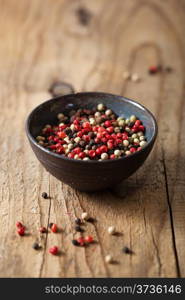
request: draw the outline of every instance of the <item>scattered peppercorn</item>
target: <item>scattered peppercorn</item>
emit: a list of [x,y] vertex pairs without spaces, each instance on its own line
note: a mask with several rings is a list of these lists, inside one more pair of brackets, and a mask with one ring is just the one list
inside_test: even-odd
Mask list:
[[79,246],[80,245],[78,241],[74,239],[73,241],[72,239],[72,244],[75,246]]
[[[145,135],[145,127],[139,119],[134,115],[133,115],[126,119],[121,116],[118,117],[110,108],[106,107],[103,103],[99,103],[96,108],[91,110],[85,109],[72,110],[68,112],[62,112],[57,114],[58,124],[57,122],[53,125],[46,124],[41,133],[36,138],[37,142],[42,146],[53,152],[67,157],[71,159],[82,160],[87,161],[91,160],[100,161],[118,159],[124,156],[130,155],[136,151],[140,151],[143,146],[147,144],[147,141]],[[142,134],[145,143],[141,147],[139,138]],[[138,75],[134,73],[131,78],[135,81],[139,80]],[[43,197],[47,199],[46,193],[43,193]],[[130,137],[135,133],[135,139]],[[130,150],[130,148],[135,148],[135,150]]]
[[36,241],[32,246],[33,249],[38,250],[40,249],[40,247],[38,243]]
[[108,233],[111,235],[115,234],[116,230],[115,231],[115,226],[112,226],[108,227]]
[[42,233],[46,233],[47,231],[48,230],[44,227],[40,227],[39,231]]
[[57,255],[58,253],[58,247],[56,246],[52,246],[54,247],[49,248],[49,253],[53,255]]
[[87,212],[83,212],[81,216],[82,219],[84,220],[88,220],[89,216]]
[[83,237],[79,237],[77,240],[77,242],[78,242],[80,246],[84,246],[85,245],[85,241]]
[[23,224],[22,223],[18,221],[17,223],[16,221],[16,227],[19,228],[23,227]]
[[133,251],[127,247],[126,246],[123,248],[123,252],[126,254],[131,254],[129,255],[133,254]]
[[79,218],[77,218],[76,217],[75,222],[77,225],[81,225],[82,223],[81,219]]
[[106,255],[105,257],[105,261],[108,263],[112,263],[113,261],[113,257],[110,255]]
[[92,243],[94,241],[92,236],[86,236],[84,239],[84,241],[88,243]]
[[17,230],[17,232],[20,236],[24,236],[25,234],[25,227],[23,226],[21,227]]
[[83,232],[84,230],[79,226],[75,226],[75,230],[78,232]]
[[55,233],[58,231],[58,228],[56,224],[52,224],[51,229],[52,232]]
[[48,196],[46,192],[43,192],[42,195],[43,198],[46,199],[48,198]]

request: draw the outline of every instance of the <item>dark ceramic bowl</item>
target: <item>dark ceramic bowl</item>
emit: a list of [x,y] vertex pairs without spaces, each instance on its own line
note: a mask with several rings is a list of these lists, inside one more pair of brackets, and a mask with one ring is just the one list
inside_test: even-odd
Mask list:
[[[82,191],[95,191],[104,189],[115,185],[127,178],[137,170],[143,163],[151,151],[157,135],[157,125],[154,117],[149,110],[138,103],[132,100],[123,97],[105,93],[97,92],[89,92],[85,93],[80,93],[61,96],[44,102],[33,110],[28,117],[26,124],[26,131],[29,141],[34,152],[38,159],[45,168],[49,172],[58,179],[71,186]],[[147,144],[142,150],[128,156],[116,160],[98,161],[85,161],[70,159],[49,151],[41,146],[36,142],[35,137],[40,134],[42,128],[47,124],[52,124],[56,119],[56,115],[61,112],[79,108],[94,108],[98,103],[102,103],[114,111],[117,115],[127,117],[131,115],[135,115],[142,120],[146,130]]]

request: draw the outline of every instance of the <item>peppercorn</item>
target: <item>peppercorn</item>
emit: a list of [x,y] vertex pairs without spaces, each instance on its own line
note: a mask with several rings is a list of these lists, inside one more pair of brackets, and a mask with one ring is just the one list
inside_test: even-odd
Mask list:
[[42,233],[46,233],[47,231],[48,230],[44,227],[42,227],[38,230]]
[[75,246],[79,246],[80,245],[78,241],[74,239],[73,241],[72,239],[72,244]]
[[49,248],[49,253],[53,255],[57,255],[58,253],[58,247],[56,246],[52,246],[54,247]]
[[24,236],[25,234],[25,227],[23,226],[21,227],[19,227],[17,231],[17,232],[20,236]]
[[81,216],[82,219],[84,220],[88,220],[89,216],[87,212],[83,212]]
[[51,231],[54,233],[56,233],[58,230],[57,225],[53,223],[51,227]]
[[112,226],[108,227],[108,233],[112,235],[115,234],[116,230],[115,231],[115,226]]
[[48,196],[46,192],[43,192],[42,195],[43,198],[46,199],[48,198]]
[[92,243],[94,241],[92,236],[88,236],[84,238],[85,242],[90,243]]
[[16,227],[19,228],[23,227],[22,223],[18,221],[17,223],[16,221]]
[[126,246],[121,250],[126,254],[133,254],[133,251],[127,247]]
[[112,263],[113,261],[113,257],[110,255],[106,255],[105,257],[105,261],[108,263]]
[[75,226],[75,230],[78,232],[83,232],[83,229],[79,226]]
[[40,247],[38,243],[36,241],[32,246],[33,249],[38,250],[40,249]]
[[79,237],[77,240],[77,242],[78,242],[80,246],[84,246],[85,245],[85,241],[83,237]]

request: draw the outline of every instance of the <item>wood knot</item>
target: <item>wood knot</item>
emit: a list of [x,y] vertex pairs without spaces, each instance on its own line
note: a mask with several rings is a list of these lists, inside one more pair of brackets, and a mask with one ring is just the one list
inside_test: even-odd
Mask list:
[[90,22],[92,16],[91,12],[86,9],[86,8],[81,7],[77,9],[76,12],[77,17],[80,24],[84,26],[87,26]]

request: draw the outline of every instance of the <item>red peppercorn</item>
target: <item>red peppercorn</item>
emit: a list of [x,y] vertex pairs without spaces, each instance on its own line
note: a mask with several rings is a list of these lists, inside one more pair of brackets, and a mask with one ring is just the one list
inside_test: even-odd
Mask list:
[[16,221],[16,227],[19,228],[23,227],[22,223],[18,221],[17,223]]
[[115,155],[113,154],[111,154],[110,157],[110,159],[115,159]]
[[53,141],[54,139],[54,142],[58,143],[60,141],[58,137],[54,137]]
[[61,131],[63,132],[57,132],[57,134],[59,137],[60,138],[65,138],[66,136],[65,132]]
[[101,152],[100,148],[98,148],[95,150],[97,155],[101,155],[102,152]]
[[140,131],[145,131],[145,127],[142,125],[141,125],[138,127]]
[[81,152],[78,154],[79,158],[83,159],[85,156],[86,158],[86,156],[85,152]]
[[79,125],[79,120],[75,119],[73,122],[74,125]]
[[103,137],[102,133],[98,132],[97,134],[97,138],[100,139],[104,138]]
[[98,132],[102,132],[105,131],[105,128],[100,126],[98,128]]
[[112,126],[107,128],[107,132],[110,133],[114,132],[114,128]]
[[139,151],[143,148],[141,147],[139,147],[138,146],[137,151]]
[[136,152],[136,150],[133,146],[132,148],[131,146],[130,151],[132,153]]
[[25,232],[25,227],[23,226],[21,227],[17,230],[17,232],[20,236],[24,236]]
[[108,149],[106,145],[102,145],[100,148],[101,153],[107,152],[108,150]]
[[89,122],[84,122],[82,126],[84,128],[91,128],[91,126]]
[[77,240],[77,242],[78,242],[80,246],[84,246],[85,242],[84,238],[83,237],[79,237]]
[[159,70],[158,66],[152,65],[154,66],[150,66],[149,68],[149,72],[150,74],[154,74],[158,72]]
[[77,137],[82,137],[83,134],[82,131],[80,131],[77,133]]
[[82,138],[85,142],[89,142],[90,140],[90,136],[88,135],[83,135]]
[[53,150],[56,149],[56,145],[50,145],[49,148]]
[[52,136],[54,135],[50,136],[46,139],[48,139],[48,141],[54,140],[54,136]]
[[108,149],[113,149],[114,147],[113,143],[108,141],[107,143]]
[[49,248],[49,253],[53,255],[57,255],[58,253],[58,247],[56,246],[52,246],[54,247]]
[[51,228],[51,230],[54,234],[55,233],[59,230],[58,229],[56,224],[53,224]]
[[64,148],[62,146],[55,151],[60,154],[63,153],[64,153]]
[[93,158],[97,155],[96,154],[95,150],[89,150],[89,155],[92,159]]
[[122,143],[122,139],[116,139],[117,144],[121,144]]
[[122,138],[122,133],[117,133],[117,138]]
[[42,233],[46,233],[47,231],[48,230],[44,227],[42,227],[38,230]]
[[141,125],[141,121],[140,120],[136,120],[135,122],[135,126],[139,127],[137,126]]
[[89,236],[85,237],[84,241],[85,239],[85,242],[90,243],[92,243],[94,241],[92,236]]
[[69,158],[74,158],[75,154],[76,153],[70,152],[68,155]]
[[104,137],[100,140],[104,143],[108,142],[107,141],[107,138]]
[[106,120],[104,124],[105,126],[106,127],[110,127],[112,125],[110,121],[108,119],[107,122]]
[[72,150],[75,154],[79,154],[81,152],[81,148],[79,147],[77,147]]

